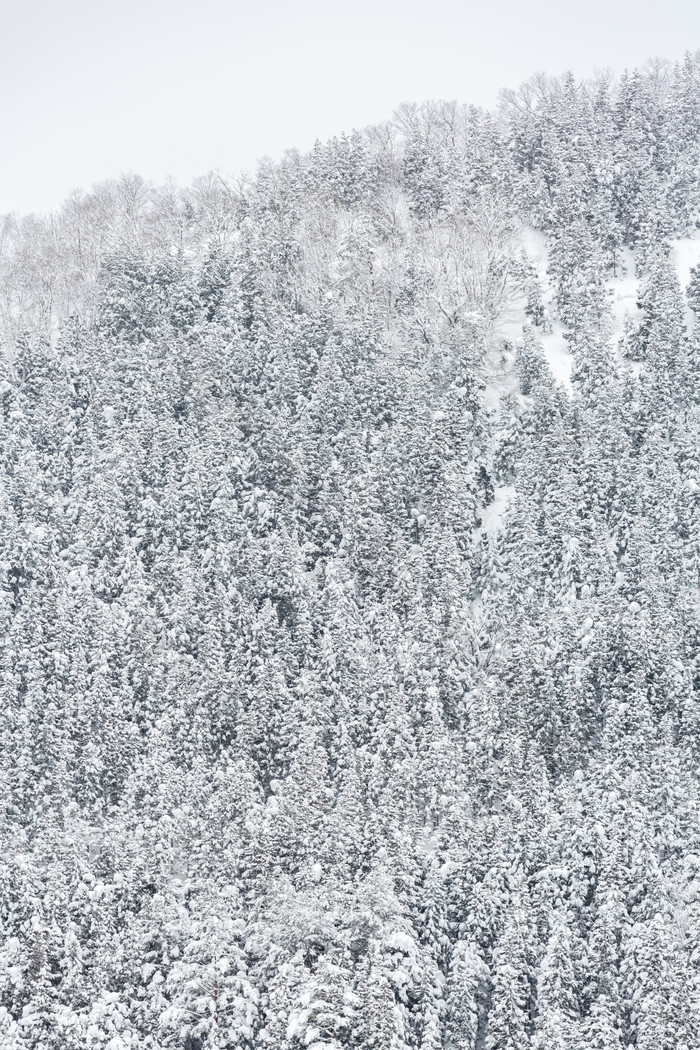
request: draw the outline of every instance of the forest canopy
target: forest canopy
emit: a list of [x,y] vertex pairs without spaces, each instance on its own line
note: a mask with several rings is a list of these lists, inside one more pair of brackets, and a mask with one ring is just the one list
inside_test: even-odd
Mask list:
[[260,165],[253,178],[201,177],[184,189],[126,175],[70,197],[57,213],[0,219],[0,1045],[5,1050],[230,1050],[236,1046],[274,1050],[692,1050],[700,1042],[700,325],[700,53],[593,83],[541,75],[503,96],[496,112],[442,101],[402,106],[390,121]]

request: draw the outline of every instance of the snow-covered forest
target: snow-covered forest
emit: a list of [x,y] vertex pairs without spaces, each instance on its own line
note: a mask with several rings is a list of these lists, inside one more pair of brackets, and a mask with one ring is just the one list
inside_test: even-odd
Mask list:
[[0,1045],[3,1050],[370,1050],[695,1050],[700,1036],[700,53],[675,67],[659,62],[617,79],[534,78],[490,111],[449,103],[406,104],[387,122],[260,165],[254,178],[200,177],[186,190],[125,176],[69,198],[57,214],[0,220]]

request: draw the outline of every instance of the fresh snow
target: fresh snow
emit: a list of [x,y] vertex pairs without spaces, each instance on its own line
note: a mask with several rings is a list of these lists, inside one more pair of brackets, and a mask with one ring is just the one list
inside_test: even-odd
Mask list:
[[612,337],[614,344],[618,347],[623,335],[626,315],[633,318],[638,315],[637,301],[639,290],[639,279],[636,274],[636,267],[634,255],[629,248],[624,248],[622,254],[621,262],[618,268],[618,276],[611,278],[607,283],[607,287],[612,294]]
[[[596,106],[586,86],[539,83],[548,159],[523,166],[493,134],[511,123],[515,142],[532,143],[532,112],[506,97],[500,123],[451,106],[405,107],[390,124],[267,164],[240,185],[201,181],[183,194],[115,183],[69,205],[54,221],[6,222],[0,245],[0,484],[4,699],[0,881],[8,899],[0,931],[0,1050],[42,1050],[48,1043],[105,1050],[194,1046],[404,1047],[591,1046],[621,972],[611,1038],[633,1047],[652,1031],[658,1045],[697,1046],[700,1018],[693,947],[698,939],[697,593],[700,558],[700,368],[695,354],[678,354],[678,325],[662,323],[673,286],[638,310],[640,256],[626,250],[615,275],[598,262],[609,295],[591,304],[591,261],[579,257],[582,238],[604,250],[608,204],[597,190],[620,175],[642,191],[662,230],[675,220],[663,180],[674,169],[674,202],[692,208],[700,143],[676,139],[678,97],[700,73],[700,56],[660,78],[641,73],[625,87],[625,106]],[[618,362],[626,382],[572,385],[568,340],[554,292],[563,283],[618,350],[626,327],[659,320],[645,364]],[[529,383],[521,364],[526,282],[503,276],[523,256],[549,314]],[[619,126],[653,103],[665,135],[663,169],[629,149]],[[517,219],[549,195],[592,202],[576,228],[555,207],[548,216],[549,240]],[[684,289],[700,255],[700,237],[663,241]],[[619,194],[622,229],[636,221],[639,199]],[[599,348],[580,346],[575,355],[584,377]],[[593,134],[576,143],[583,113]]]
[[548,274],[549,254],[546,235],[528,226],[523,233],[523,244],[531,261],[535,266],[543,291],[543,300],[551,328],[551,332],[542,334],[541,339],[544,353],[556,381],[566,389],[571,390],[572,357],[565,339],[563,326],[555,319],[555,310],[554,293]]
[[[549,278],[548,269],[549,256],[546,235],[530,226],[525,226],[521,235],[521,243],[530,261],[534,265],[543,290],[543,300],[551,331],[539,333],[544,353],[556,382],[569,391],[571,390],[572,357],[565,339],[563,327],[555,317],[554,291]],[[512,303],[504,313],[497,329],[499,337],[514,342],[522,341],[522,327],[529,322],[525,312],[525,303],[522,299],[519,303]]]
[[494,500],[481,513],[482,522],[481,531],[488,534],[501,533],[505,531],[505,516],[516,491],[514,485],[502,485],[494,488]]
[[556,381],[568,390],[571,390],[572,356],[565,339],[563,327],[556,321],[551,321],[552,331],[541,336],[541,340],[545,355]]
[[[672,242],[671,258],[677,269],[681,290],[685,299],[685,292],[690,280],[690,270],[700,264],[700,234],[691,237],[679,238]],[[692,329],[696,325],[693,313],[686,303],[685,316],[686,325]]]
[[682,291],[684,292],[690,280],[690,270],[700,264],[700,233],[691,237],[679,238],[672,242],[671,258],[676,266]]

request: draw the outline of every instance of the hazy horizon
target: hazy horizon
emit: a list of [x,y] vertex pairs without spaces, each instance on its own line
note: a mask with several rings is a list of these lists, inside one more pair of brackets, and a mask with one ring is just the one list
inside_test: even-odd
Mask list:
[[0,76],[5,153],[0,185],[0,213],[54,210],[69,193],[130,170],[159,183],[171,175],[181,186],[210,169],[229,175],[252,169],[263,156],[279,157],[288,148],[310,149],[314,141],[387,119],[401,102],[441,98],[493,107],[502,88],[515,88],[536,71],[559,74],[571,69],[578,78],[609,67],[616,75],[657,55],[672,62],[700,46],[700,15],[684,3],[672,2],[660,24],[656,5],[624,3],[613,11],[601,2],[569,5],[564,18],[541,0],[525,9],[508,0],[482,9],[439,0],[426,12],[417,2],[370,4],[363,0],[349,10],[308,0],[291,8],[276,1],[255,7],[204,0],[196,9],[185,3],[126,1],[117,8],[96,8],[85,0],[70,0],[59,8],[42,1],[15,8],[7,15],[6,52]]

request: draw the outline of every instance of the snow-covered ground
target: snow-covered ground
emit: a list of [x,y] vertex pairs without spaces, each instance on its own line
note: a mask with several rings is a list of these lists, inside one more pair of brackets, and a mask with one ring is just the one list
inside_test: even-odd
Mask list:
[[[535,266],[542,286],[544,304],[550,316],[551,331],[541,337],[545,355],[556,380],[566,389],[571,389],[571,369],[572,359],[561,324],[554,318],[554,293],[547,273],[548,253],[546,235],[530,227],[524,227],[522,242],[530,260]],[[606,283],[612,295],[612,341],[617,350],[624,333],[625,321],[627,315],[634,320],[638,315],[639,278],[637,274],[634,253],[627,247],[622,252],[617,275]],[[689,282],[691,268],[700,265],[700,233],[690,237],[678,238],[672,242],[671,258],[677,269],[681,289],[684,293]],[[522,335],[522,326],[526,321],[523,303],[506,311],[496,334],[515,343]],[[693,325],[693,313],[686,309],[686,323]]]
[[[697,233],[694,237],[679,238],[672,242],[671,258],[677,269],[681,289],[684,294],[690,280],[690,270],[700,264],[700,237]],[[695,317],[686,303],[685,321],[688,327],[692,329],[695,324]]]
[[[551,331],[541,336],[544,353],[556,381],[567,390],[571,390],[571,377],[572,357],[565,339],[563,327],[554,317],[554,293],[548,274],[548,254],[547,239],[545,234],[528,226],[523,229],[522,242],[529,259],[535,267],[543,292],[543,302],[549,316]],[[522,303],[519,323],[520,327],[519,335],[522,336],[522,326],[527,320]]]
[[[634,320],[639,314],[637,303],[639,288],[639,279],[637,275],[634,254],[629,248],[625,248],[622,253],[621,263],[617,277],[609,279],[607,286],[612,293],[612,338],[617,347],[623,335],[626,314]],[[671,242],[671,259],[677,270],[681,290],[684,294],[689,282],[691,269],[700,264],[700,236],[678,238]],[[686,324],[692,324],[693,320],[692,312],[686,307]]]
[[483,509],[481,516],[482,520],[481,531],[490,535],[505,531],[504,522],[506,513],[515,494],[515,487],[510,485],[495,486],[493,502]]
[[676,266],[681,287],[684,293],[690,279],[690,270],[700,264],[700,234],[692,237],[680,238],[672,242],[671,258]]
[[[494,415],[499,414],[501,398],[507,393],[519,395],[519,383],[514,367],[515,349],[522,340],[523,325],[527,323],[524,299],[511,301],[504,309],[494,330],[492,344],[486,362],[486,378],[485,403]],[[548,274],[548,250],[546,235],[530,227],[524,227],[522,243],[530,260],[536,268],[543,292],[543,301],[549,315],[551,331],[540,336],[544,352],[555,379],[565,390],[571,390],[572,356],[564,336],[563,326],[554,318],[554,293]],[[612,322],[611,337],[617,351],[624,334],[626,317],[636,319],[639,313],[637,305],[639,286],[634,254],[628,247],[622,250],[618,273],[607,282],[611,297]],[[671,258],[677,268],[681,288],[684,292],[689,282],[691,268],[700,264],[700,236],[676,239],[672,244]],[[514,486],[497,486],[493,503],[483,510],[481,531],[491,534],[503,532],[506,513],[515,493]],[[631,369],[638,370],[640,366],[634,362]],[[688,311],[688,321],[693,315]]]
[[612,294],[612,339],[617,348],[623,335],[626,315],[634,319],[638,313],[637,303],[639,284],[639,280],[637,276],[634,255],[630,249],[626,248],[622,251],[621,260],[616,277],[610,279],[607,283],[607,287]]
[[556,321],[550,321],[552,330],[541,337],[543,349],[548,362],[556,381],[567,389],[571,389],[572,356],[564,337],[563,327]]

